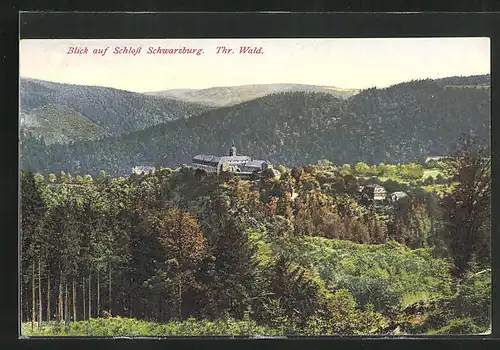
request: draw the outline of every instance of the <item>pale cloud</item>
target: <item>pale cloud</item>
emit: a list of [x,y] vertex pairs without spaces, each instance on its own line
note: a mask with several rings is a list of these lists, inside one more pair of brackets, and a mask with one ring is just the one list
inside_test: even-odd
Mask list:
[[[204,88],[216,86],[277,83],[295,83],[353,88],[382,87],[413,79],[446,77],[447,76],[485,74],[490,72],[490,38],[389,38],[385,39],[119,39],[72,40],[38,39],[22,40],[20,46],[20,76],[65,83],[106,86],[127,90],[141,92],[180,88]],[[147,55],[148,47],[203,49],[203,54],[178,55],[165,54]],[[114,47],[142,47],[141,53],[134,55],[113,55]],[[240,46],[262,47],[263,54],[238,54]],[[88,47],[89,53],[85,55],[67,55],[68,47]],[[216,54],[217,46],[224,46],[236,50],[234,54]],[[92,49],[104,49],[109,47],[105,55],[92,54]]]

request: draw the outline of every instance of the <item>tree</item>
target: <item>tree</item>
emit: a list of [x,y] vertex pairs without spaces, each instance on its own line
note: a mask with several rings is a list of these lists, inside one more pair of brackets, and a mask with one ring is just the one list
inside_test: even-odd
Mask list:
[[164,251],[165,261],[173,263],[175,267],[175,276],[177,287],[177,313],[178,318],[182,318],[183,312],[183,301],[184,291],[189,283],[193,284],[193,271],[198,264],[202,261],[206,254],[205,239],[195,217],[191,214],[178,209],[170,209],[166,213],[162,220],[160,230],[160,241]]
[[355,171],[359,174],[366,174],[370,169],[370,167],[366,164],[362,162],[358,162],[355,166]]
[[[38,277],[38,292],[39,297],[38,320],[41,321],[41,298],[40,269],[36,277],[35,264],[36,259],[40,268],[40,261],[45,252],[46,245],[41,228],[41,221],[47,209],[42,194],[43,181],[37,180],[33,173],[21,173],[21,194],[20,192],[21,200],[20,206],[21,214],[21,255],[22,271],[27,274],[23,276],[26,284],[31,276],[31,313],[32,322],[34,321],[36,314],[35,278]],[[27,289],[20,294],[28,296]],[[26,309],[27,314],[29,309]]]
[[489,263],[490,251],[490,205],[491,183],[491,158],[487,155],[485,147],[479,144],[476,137],[470,134],[466,134],[459,139],[448,168],[449,174],[456,183],[453,191],[442,200],[445,213],[446,236],[454,262],[453,274],[458,277],[462,277],[471,266],[473,262],[484,264]]
[[352,169],[350,165],[349,164],[346,164],[342,165],[339,172],[341,176],[346,176],[344,175],[352,174]]
[[423,167],[419,164],[412,163],[400,166],[400,175],[411,179],[419,179],[423,176],[424,172],[424,171]]
[[285,217],[289,220],[293,215],[291,200],[289,199],[288,195],[285,195],[280,197],[279,198],[276,204],[276,215],[280,215]]
[[104,170],[100,170],[98,174],[97,179],[99,181],[104,181],[106,178],[106,172]]
[[329,209],[324,207],[319,210],[319,214],[321,221],[318,226],[318,232],[323,236],[329,238],[341,238],[345,233],[344,226],[336,208]]
[[91,184],[93,181],[93,179],[91,175],[90,174],[86,174],[83,178],[83,183],[87,184]]
[[283,256],[279,256],[276,261],[271,276],[271,282],[270,291],[273,299],[277,300],[287,319],[293,324],[305,325],[307,319],[313,315],[320,306],[320,287],[313,277],[310,271],[294,264],[289,261]]
[[298,184],[300,181],[301,177],[303,173],[303,172],[302,168],[298,167],[293,167],[291,170],[291,177],[294,178],[296,183]]
[[250,241],[244,226],[237,217],[228,217],[223,223],[220,229],[220,233],[213,249],[213,254],[215,258],[212,281],[209,286],[213,293],[216,312],[219,316],[227,311],[233,318],[240,319],[252,304],[254,299],[258,293],[257,288],[257,270],[258,263],[254,259],[257,249],[254,243]]
[[430,176],[429,176],[424,180],[423,184],[426,186],[429,185],[433,185],[435,182],[434,177]]
[[48,178],[47,178],[50,183],[55,183],[57,180],[57,176],[54,174],[52,173],[48,175]]
[[382,176],[386,176],[389,168],[389,166],[383,163],[380,163],[377,167],[377,175]]
[[317,161],[319,167],[326,168],[332,166],[333,164],[332,162],[326,159],[320,159],[319,161],[318,159],[318,163]]
[[286,173],[287,171],[286,167],[280,164],[279,164],[274,167],[282,174]]

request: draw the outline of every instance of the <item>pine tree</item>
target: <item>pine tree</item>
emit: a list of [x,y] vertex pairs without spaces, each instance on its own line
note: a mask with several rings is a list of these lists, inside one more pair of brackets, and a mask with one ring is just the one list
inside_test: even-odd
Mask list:
[[443,199],[443,204],[445,215],[447,237],[451,253],[454,260],[454,275],[460,277],[464,275],[472,262],[476,260],[488,264],[490,257],[490,207],[491,185],[491,159],[484,148],[478,143],[477,138],[470,134],[466,134],[459,139],[449,166],[449,172],[456,184],[452,193]]
[[209,288],[213,289],[217,315],[222,315],[227,311],[233,317],[238,319],[243,317],[244,312],[251,306],[253,298],[258,294],[256,276],[257,278],[257,262],[254,261],[253,257],[256,251],[256,247],[249,240],[245,229],[237,215],[225,219],[220,233],[213,249],[213,254],[215,258],[213,283]]
[[[20,208],[21,212],[21,271],[31,271],[32,289],[31,297],[32,313],[31,317],[33,322],[35,318],[35,295],[34,291],[35,277],[35,260],[39,260],[43,254],[45,247],[46,247],[41,227],[43,216],[47,210],[46,205],[42,197],[43,184],[37,182],[33,173],[27,173],[21,172],[20,194],[21,198]],[[25,279],[21,292],[21,297],[24,294],[28,295],[29,287],[29,279]],[[23,276],[29,278],[29,272]],[[41,271],[39,269],[39,284]]]
[[160,233],[159,239],[164,250],[164,260],[173,262],[175,266],[175,271],[177,310],[177,316],[180,320],[183,316],[183,303],[185,292],[193,282],[193,271],[202,260],[206,254],[205,239],[196,219],[189,213],[176,209],[172,209],[167,211],[161,222]]
[[306,269],[295,265],[282,256],[279,256],[276,262],[272,274],[270,286],[270,290],[273,295],[273,299],[278,301],[281,308],[283,308],[288,319],[294,324],[304,325],[307,321],[316,311],[320,306],[319,302],[318,287]]

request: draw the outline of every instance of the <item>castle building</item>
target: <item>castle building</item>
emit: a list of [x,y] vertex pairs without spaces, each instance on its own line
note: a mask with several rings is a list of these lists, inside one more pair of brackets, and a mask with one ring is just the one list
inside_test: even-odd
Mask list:
[[148,174],[152,174],[156,171],[155,167],[149,166],[136,166],[132,168],[132,173],[134,174],[141,175]]
[[229,156],[198,155],[192,158],[192,167],[194,168],[203,170],[207,172],[212,172],[219,173],[223,171],[226,171],[241,175],[249,175],[256,171],[259,172],[268,168],[268,162],[261,160],[253,160],[248,156],[238,156],[234,144],[233,144],[229,151]]
[[375,184],[372,184],[365,186],[362,188],[362,192],[368,195],[369,199],[375,201],[383,201],[387,198],[387,193],[386,189],[382,186]]

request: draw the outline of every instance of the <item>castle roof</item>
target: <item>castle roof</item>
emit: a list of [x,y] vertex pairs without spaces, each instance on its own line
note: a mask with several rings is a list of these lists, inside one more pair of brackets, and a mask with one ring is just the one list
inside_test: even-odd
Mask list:
[[251,160],[245,163],[246,168],[247,167],[253,167],[260,168],[263,166],[261,165],[267,162],[263,160]]
[[205,155],[201,154],[203,155],[198,155],[194,157],[193,156],[193,161],[202,161],[214,163],[219,163],[219,162],[221,159],[221,157],[210,155]]
[[251,161],[251,157],[247,156],[224,156],[219,158],[223,161],[239,161],[237,162],[243,161],[241,162],[245,161],[246,162]]

